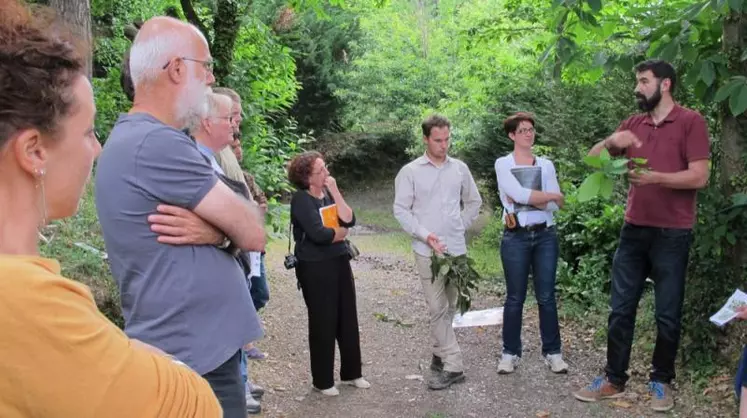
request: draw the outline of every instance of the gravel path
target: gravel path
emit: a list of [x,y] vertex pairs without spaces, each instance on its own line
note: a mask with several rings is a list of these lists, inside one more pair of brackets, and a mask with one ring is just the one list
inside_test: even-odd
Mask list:
[[[541,360],[536,309],[526,307],[523,334],[525,351],[521,365],[516,374],[505,376],[496,373],[500,343],[500,329],[496,327],[458,329],[458,339],[464,355],[467,381],[446,391],[430,392],[421,379],[428,379],[430,355],[426,308],[419,281],[414,271],[411,254],[404,249],[392,250],[391,245],[381,250],[376,237],[383,242],[389,232],[370,232],[352,238],[361,248],[362,256],[352,264],[356,277],[358,309],[365,377],[373,384],[369,390],[340,387],[341,396],[328,398],[311,390],[308,354],[306,309],[292,272],[283,269],[282,262],[285,248],[275,246],[267,253],[272,298],[263,315],[267,336],[257,345],[269,355],[265,361],[251,361],[251,375],[268,390],[262,403],[265,417],[364,417],[368,418],[387,417],[571,417],[716,416],[712,413],[694,410],[679,401],[675,413],[655,414],[648,409],[643,377],[634,375],[629,397],[614,403],[585,404],[575,400],[570,393],[596,375],[604,363],[604,351],[594,347],[588,330],[573,330],[573,324],[562,324],[564,352],[572,371],[567,375],[553,375]],[[473,310],[501,306],[501,299],[493,293],[483,291],[474,304]]]

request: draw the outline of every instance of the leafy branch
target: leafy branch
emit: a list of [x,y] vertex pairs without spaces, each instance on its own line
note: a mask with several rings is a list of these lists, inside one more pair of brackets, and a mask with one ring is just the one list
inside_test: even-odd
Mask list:
[[605,199],[609,199],[612,195],[615,177],[626,174],[631,169],[636,172],[640,172],[646,170],[645,165],[648,160],[641,158],[613,158],[606,149],[603,148],[599,156],[594,156],[588,155],[583,158],[584,163],[596,170],[585,178],[578,190],[578,198],[579,202],[589,201],[595,197],[600,196]]
[[471,305],[471,291],[477,289],[477,283],[480,279],[479,273],[474,268],[474,261],[466,255],[453,256],[445,253],[443,256],[432,255],[431,260],[432,283],[438,278],[444,278],[444,286],[452,285],[456,288],[458,293],[457,300],[457,307],[462,315],[468,311]]

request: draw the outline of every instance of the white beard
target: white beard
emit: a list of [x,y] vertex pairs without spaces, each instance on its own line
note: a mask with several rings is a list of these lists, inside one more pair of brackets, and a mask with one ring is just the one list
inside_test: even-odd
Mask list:
[[179,95],[176,105],[177,123],[178,121],[181,130],[191,126],[195,121],[199,122],[206,117],[208,109],[208,95],[212,89],[190,74],[188,82]]

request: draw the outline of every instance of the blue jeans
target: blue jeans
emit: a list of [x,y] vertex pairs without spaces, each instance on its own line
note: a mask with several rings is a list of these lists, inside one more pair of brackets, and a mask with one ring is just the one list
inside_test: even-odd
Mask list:
[[611,311],[608,322],[607,364],[605,371],[609,381],[619,387],[624,387],[628,379],[627,370],[629,366],[637,309],[645,284],[645,279],[650,276],[654,282],[655,304],[655,316],[657,327],[657,337],[652,361],[653,369],[649,380],[668,384],[675,378],[675,361],[681,335],[681,317],[689,252],[692,241],[692,231],[688,229],[646,227],[625,223],[620,234],[620,241],[613,260],[611,296]]
[[530,231],[519,229],[514,231],[506,230],[502,239],[500,251],[506,283],[507,294],[503,314],[503,353],[520,356],[522,352],[521,335],[523,307],[527,291],[529,273],[531,268],[536,298],[539,308],[540,331],[543,355],[561,353],[561,343],[555,294],[555,286],[559,247],[555,227],[550,227],[542,230]]
[[266,277],[265,256],[263,253],[261,259],[261,276],[252,276],[250,286],[250,294],[256,310],[258,311],[265,307],[269,299],[269,288]]

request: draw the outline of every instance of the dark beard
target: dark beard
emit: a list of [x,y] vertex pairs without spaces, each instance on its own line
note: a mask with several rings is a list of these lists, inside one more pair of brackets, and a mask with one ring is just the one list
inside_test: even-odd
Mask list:
[[649,98],[646,98],[643,94],[639,93],[635,94],[639,108],[643,111],[647,112],[651,112],[659,103],[662,97],[661,94],[661,87],[658,83],[656,92]]

